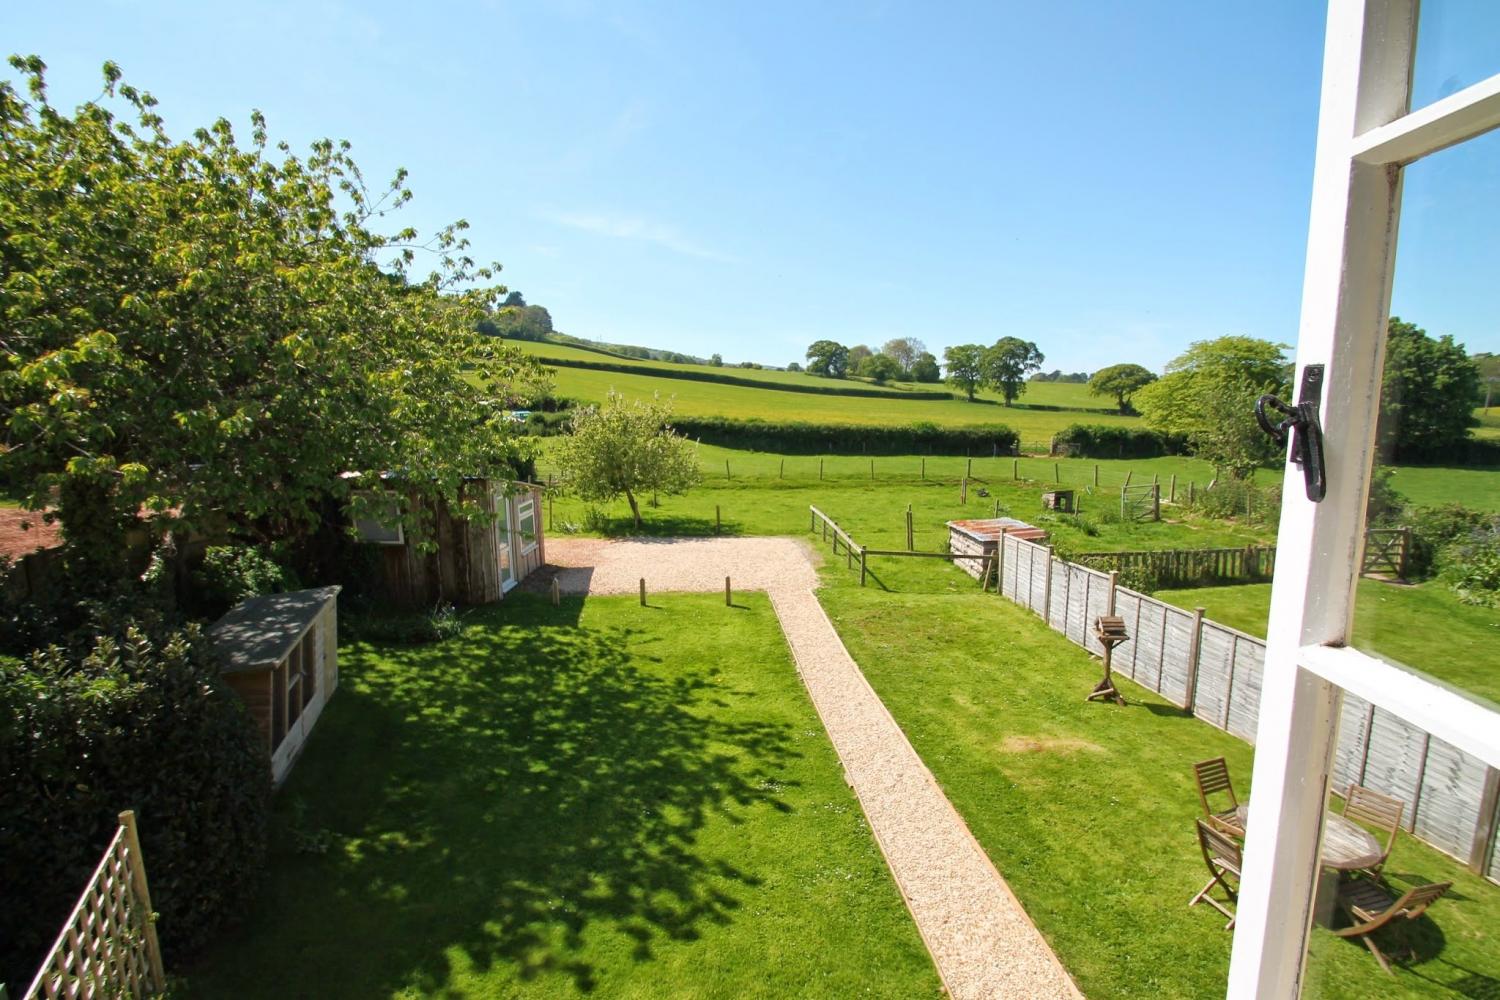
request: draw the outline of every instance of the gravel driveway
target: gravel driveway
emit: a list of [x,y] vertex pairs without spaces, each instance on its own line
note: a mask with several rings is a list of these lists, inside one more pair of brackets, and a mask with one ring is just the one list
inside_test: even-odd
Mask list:
[[950,995],[959,998],[1080,998],[1081,994],[848,653],[815,596],[817,551],[799,540],[780,538],[603,541],[562,538],[547,540],[549,570],[529,577],[527,586],[545,591],[554,575],[567,594],[633,594],[644,576],[649,591],[720,591],[729,575],[735,589],[768,591],[801,676]]

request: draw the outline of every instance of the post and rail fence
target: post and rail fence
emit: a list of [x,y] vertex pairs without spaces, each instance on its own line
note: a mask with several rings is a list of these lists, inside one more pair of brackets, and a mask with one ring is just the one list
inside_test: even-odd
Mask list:
[[1074,557],[1097,569],[1112,570],[1124,573],[1137,569],[1152,576],[1161,586],[1190,585],[1206,581],[1221,582],[1253,581],[1270,579],[1274,573],[1277,546],[1250,545],[1240,548],[1171,549],[1080,553]]

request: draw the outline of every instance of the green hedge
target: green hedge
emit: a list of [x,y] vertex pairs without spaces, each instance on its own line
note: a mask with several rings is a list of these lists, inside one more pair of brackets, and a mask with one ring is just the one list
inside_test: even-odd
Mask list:
[[1102,425],[1073,424],[1064,428],[1052,437],[1051,454],[1064,457],[1108,458],[1147,458],[1186,454],[1186,438],[1181,435],[1171,435],[1145,428]]
[[4,885],[4,905],[0,907],[0,980],[23,990],[78,898],[116,827],[119,811],[136,810],[159,933],[170,963],[210,939],[224,919],[244,911],[264,870],[271,774],[262,736],[237,698],[222,685],[209,644],[194,626],[155,646],[132,626],[120,643],[105,637],[84,657],[67,654],[55,647],[34,654],[25,662],[0,657],[0,885]]
[[774,423],[756,420],[735,420],[723,418],[683,418],[672,421],[678,433],[712,444],[742,449],[798,454],[852,453],[889,454],[946,454],[951,455],[1013,453],[1019,440],[1018,433],[1005,425],[975,425],[959,427],[943,427],[930,423],[916,423],[906,426],[826,424],[799,422]]
[[541,361],[548,366],[579,368],[655,377],[707,382],[766,390],[857,397],[870,397],[898,400],[952,400],[952,393],[945,391],[910,391],[894,392],[856,386],[830,384],[826,385],[773,382],[718,372],[685,371],[646,364],[625,364],[569,358],[542,357]]

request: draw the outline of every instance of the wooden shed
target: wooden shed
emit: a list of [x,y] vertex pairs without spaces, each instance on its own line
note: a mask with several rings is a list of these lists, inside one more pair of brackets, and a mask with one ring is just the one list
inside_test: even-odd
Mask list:
[[385,525],[373,520],[357,520],[355,526],[361,540],[381,546],[381,573],[387,598],[399,607],[430,608],[445,601],[468,606],[493,603],[545,562],[545,542],[541,525],[542,489],[532,483],[511,484],[475,478],[464,484],[465,492],[488,513],[497,515],[493,523],[472,522],[451,512],[446,503],[408,493],[407,502],[416,510],[431,507],[432,547],[427,551],[406,536],[399,525]]
[[997,518],[948,521],[950,552],[955,554],[975,557],[954,559],[954,564],[978,580],[984,572],[986,562],[979,557],[996,553],[1001,536],[1008,533],[1026,541],[1038,541],[1046,538],[1047,534],[1044,530],[1013,518]]
[[338,681],[336,597],[341,587],[328,587],[256,597],[241,603],[216,622],[208,631],[220,660],[222,677],[247,706],[262,731],[276,784],[283,782]]

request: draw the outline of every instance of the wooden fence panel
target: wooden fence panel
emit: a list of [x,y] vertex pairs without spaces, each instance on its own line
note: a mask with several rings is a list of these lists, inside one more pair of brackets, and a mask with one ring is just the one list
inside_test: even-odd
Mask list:
[[1228,731],[1249,743],[1254,744],[1258,722],[1258,714],[1263,682],[1265,648],[1258,640],[1237,632],[1237,640],[1234,647],[1233,668],[1234,680],[1230,698]]
[[1413,805],[1417,800],[1427,734],[1386,710],[1376,706],[1362,784],[1402,800],[1407,805],[1405,821],[1409,824]]
[[1125,588],[1118,588],[1116,598],[1116,612],[1125,622],[1130,639],[1116,647],[1112,660],[1113,669],[1137,682],[1137,664],[1140,653],[1139,643],[1141,626],[1142,597],[1138,594]]
[[1345,694],[1341,710],[1339,737],[1335,752],[1331,776],[1332,788],[1340,794],[1344,794],[1350,785],[1362,782],[1371,721],[1371,704],[1356,696]]
[[1226,729],[1233,681],[1232,662],[1235,638],[1231,632],[1205,620],[1202,631],[1196,686],[1193,693],[1193,714],[1221,729]]
[[1083,646],[1091,653],[1102,656],[1104,650],[1097,637],[1093,625],[1097,618],[1109,614],[1110,575],[1088,569],[1084,569],[1089,581],[1085,590],[1086,606],[1085,616],[1086,626]]
[[1000,543],[1003,557],[1000,590],[1003,596],[1016,603],[1022,603],[1017,593],[1018,566],[1019,562],[1019,549],[1016,540],[1008,537],[1003,537]]
[[1029,607],[1039,615],[1046,615],[1048,566],[1050,558],[1046,547],[1029,542],[1027,560],[1030,575],[1028,583]]
[[1456,856],[1466,857],[1472,849],[1475,831],[1480,822],[1480,807],[1488,768],[1480,761],[1433,736],[1428,741],[1426,758],[1423,764],[1419,798],[1407,806],[1413,814],[1408,827],[1415,836]]
[[1193,646],[1194,616],[1170,605],[1163,605],[1165,612],[1165,632],[1159,692],[1181,706],[1190,707],[1192,697],[1190,660]]
[[1050,591],[1045,609],[1049,625],[1059,631],[1064,631],[1067,608],[1068,564],[1060,559],[1051,558],[1051,573],[1043,581],[1044,588],[1050,586]]

